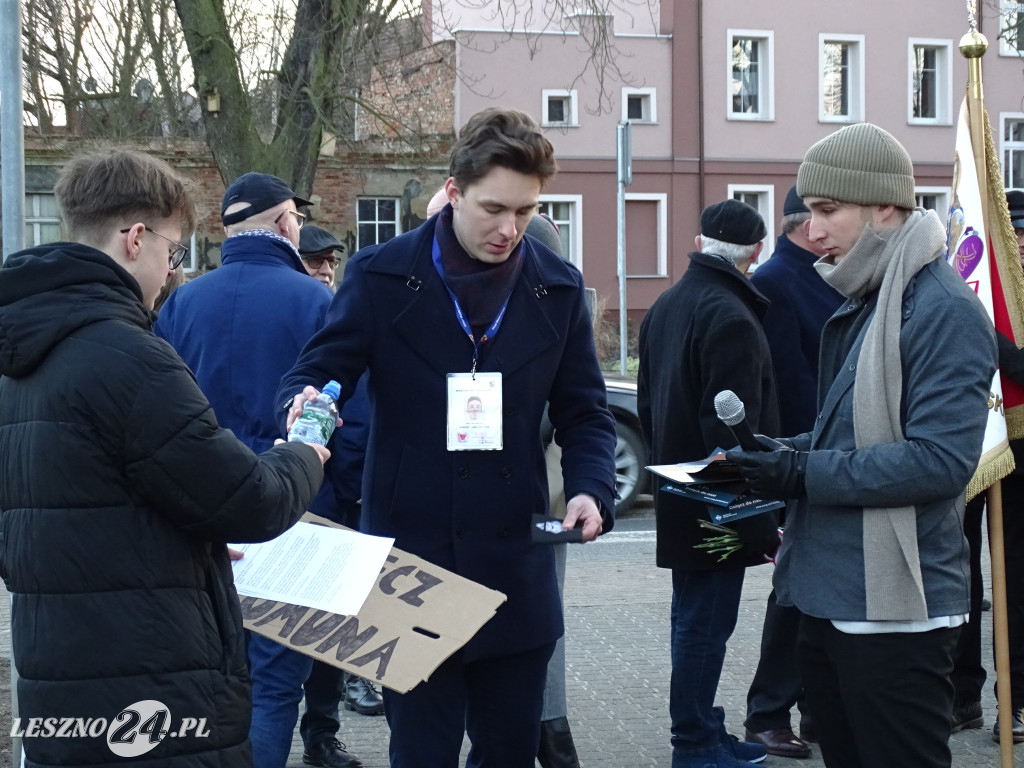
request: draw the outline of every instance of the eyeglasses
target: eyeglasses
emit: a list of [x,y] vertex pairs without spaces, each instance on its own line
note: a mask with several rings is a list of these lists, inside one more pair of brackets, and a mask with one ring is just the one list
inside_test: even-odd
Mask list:
[[306,215],[297,211],[285,210],[274,220],[275,225],[279,225],[281,218],[287,213],[289,213],[296,217],[297,225],[297,229],[301,230],[306,220]]
[[337,261],[337,257],[332,254],[317,254],[319,255],[305,256],[301,258],[314,270],[318,269],[326,262],[332,270],[335,269]]
[[[182,264],[189,252],[189,247],[164,236],[144,224],[145,231],[154,234],[172,244],[175,247],[169,252],[168,259],[168,265],[171,270],[175,269]],[[130,232],[130,228],[120,230],[121,234]]]

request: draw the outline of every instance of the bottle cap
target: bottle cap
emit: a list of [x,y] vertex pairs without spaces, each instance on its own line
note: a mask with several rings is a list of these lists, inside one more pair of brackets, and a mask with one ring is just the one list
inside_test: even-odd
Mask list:
[[341,387],[340,383],[334,380],[330,380],[322,389],[322,393],[327,395],[336,400],[340,395]]

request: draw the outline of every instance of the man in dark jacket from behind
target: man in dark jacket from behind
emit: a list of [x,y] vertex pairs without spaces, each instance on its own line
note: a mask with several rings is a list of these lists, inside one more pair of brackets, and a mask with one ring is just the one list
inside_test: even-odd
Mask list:
[[[0,571],[12,596],[12,641],[27,765],[115,766],[137,755],[162,766],[252,766],[248,734],[250,695],[240,612],[224,541],[267,541],[289,528],[301,514],[321,483],[327,450],[290,442],[255,454],[219,424],[190,372],[168,344],[151,334],[153,302],[169,273],[188,253],[180,242],[195,224],[195,209],[184,182],[164,163],[140,153],[114,150],[74,159],[64,168],[55,190],[71,242],[49,244],[11,255],[0,272],[0,511]],[[80,719],[93,726],[68,738],[47,737],[46,722],[57,728]],[[37,738],[30,737],[32,719],[45,724]]]
[[[745,273],[758,256],[767,228],[754,208],[733,199],[709,206],[701,215],[701,231],[688,268],[679,282],[657,300],[641,323],[637,410],[654,465],[696,460],[737,441],[716,414],[714,398],[722,390],[733,390],[744,403],[750,427],[764,431],[778,426],[778,407],[770,353],[760,321],[768,301],[746,280]],[[735,628],[745,567],[767,562],[762,554],[777,547],[776,520],[771,512],[734,523],[751,544],[721,561],[703,549],[696,549],[707,533],[698,523],[708,518],[705,505],[659,490],[655,492],[658,567],[672,568],[672,672],[670,694],[672,768],[749,768],[752,761],[765,759],[762,746],[740,742],[725,732],[723,709],[713,706],[729,638]]]

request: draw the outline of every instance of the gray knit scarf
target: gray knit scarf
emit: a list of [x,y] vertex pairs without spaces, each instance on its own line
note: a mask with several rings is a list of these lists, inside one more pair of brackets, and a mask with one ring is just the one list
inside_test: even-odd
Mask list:
[[[836,265],[820,260],[815,267],[830,285],[847,297],[863,297],[878,288],[877,306],[867,328],[857,362],[857,375],[854,386],[853,415],[857,449],[904,440],[900,415],[902,380],[900,341],[903,295],[911,279],[925,266],[942,254],[946,239],[944,228],[934,211],[914,210],[903,226],[874,233],[868,226],[849,253]],[[928,611],[923,586],[918,549],[915,506],[863,509],[863,540],[867,621],[928,619]]]

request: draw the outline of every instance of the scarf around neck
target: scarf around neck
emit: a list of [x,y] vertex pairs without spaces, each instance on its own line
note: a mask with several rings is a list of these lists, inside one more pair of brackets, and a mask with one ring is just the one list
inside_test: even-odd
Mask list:
[[[845,296],[859,298],[878,290],[877,305],[866,329],[858,357],[853,399],[854,438],[858,449],[906,440],[901,427],[902,370],[900,348],[903,296],[913,276],[942,254],[946,239],[945,230],[934,211],[916,209],[902,226],[874,233],[868,226],[849,253],[836,265],[819,260],[815,267],[826,281]],[[916,512],[914,505],[863,509],[863,541],[867,621],[928,619],[928,609],[924,592],[917,541]]]
[[445,283],[455,296],[466,317],[474,335],[478,339],[496,317],[502,306],[511,293],[523,263],[524,243],[522,238],[507,259],[499,264],[491,264],[471,257],[462,246],[454,231],[452,223],[452,209],[449,204],[440,213],[434,230],[440,251]]

